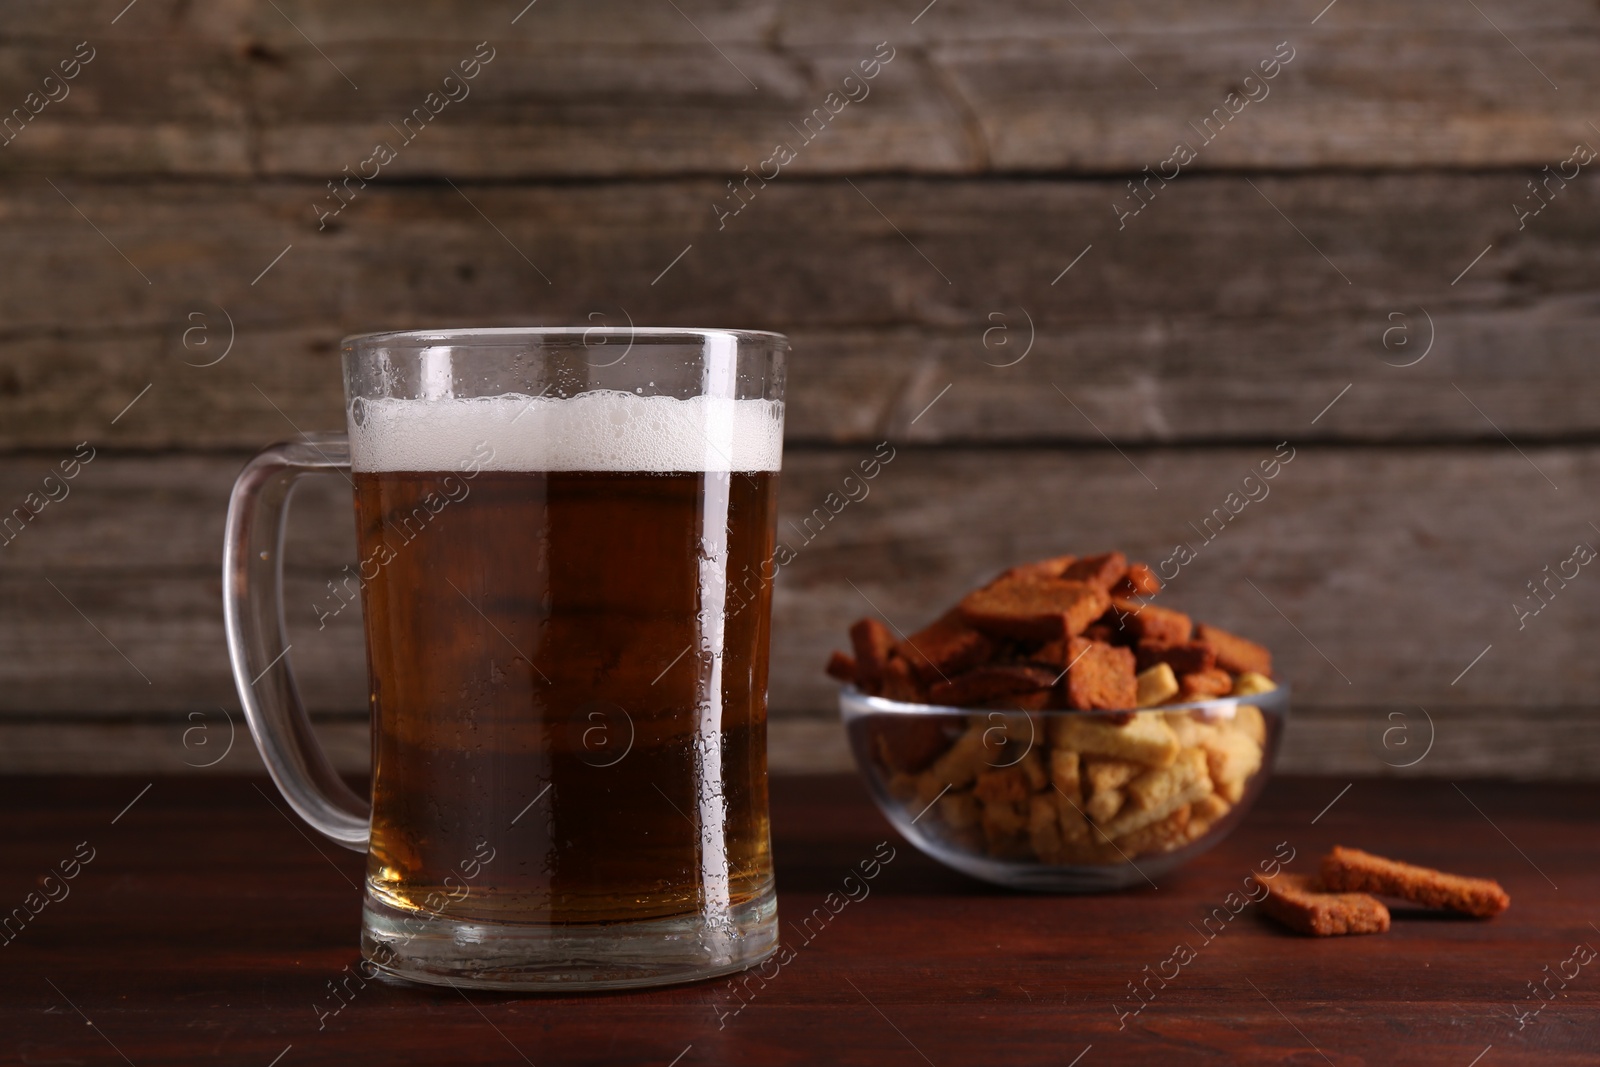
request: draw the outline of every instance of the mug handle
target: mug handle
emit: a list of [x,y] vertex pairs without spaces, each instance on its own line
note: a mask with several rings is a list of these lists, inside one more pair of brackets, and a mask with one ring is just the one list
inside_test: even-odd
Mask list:
[[226,636],[233,675],[247,722],[269,774],[290,806],[315,829],[346,848],[365,852],[369,843],[371,804],[350,789],[333,767],[315,735],[301,700],[289,660],[282,599],[283,547],[289,497],[300,478],[310,474],[350,471],[349,443],[345,433],[304,434],[304,441],[280,443],[266,448],[248,462],[233,485],[226,521],[222,590]]

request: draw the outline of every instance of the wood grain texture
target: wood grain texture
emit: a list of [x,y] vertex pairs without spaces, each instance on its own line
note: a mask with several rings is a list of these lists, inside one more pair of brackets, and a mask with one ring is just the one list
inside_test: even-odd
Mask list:
[[[1476,769],[1516,732],[1496,718],[1526,715],[1525,729],[1550,733],[1504,757],[1504,773],[1526,774],[1541,760],[1564,775],[1600,769],[1599,728],[1579,711],[1600,687],[1600,665],[1583,650],[1600,621],[1585,571],[1521,626],[1514,604],[1535,607],[1526,585],[1570,557],[1577,542],[1600,543],[1585,504],[1600,475],[1600,453],[1591,448],[1512,448],[1503,444],[1465,449],[1354,449],[1301,444],[1268,487],[1269,495],[1224,524],[1213,515],[1273,448],[1098,450],[920,450],[902,446],[858,502],[839,507],[848,476],[870,450],[805,450],[790,455],[782,481],[779,535],[798,555],[780,574],[776,593],[771,698],[775,719],[831,716],[835,690],[820,668],[853,619],[879,611],[907,632],[930,620],[971,586],[1018,559],[1116,546],[1158,563],[1182,540],[1196,552],[1165,593],[1173,605],[1269,644],[1295,688],[1298,715],[1339,719],[1339,747],[1320,757],[1307,746],[1304,767],[1360,766],[1372,772],[1405,762],[1436,732],[1432,769]],[[105,457],[84,468],[72,492],[0,551],[0,711],[32,715],[177,714],[236,707],[220,622],[220,543],[226,494],[241,457]],[[349,712],[365,706],[359,606],[342,610],[319,629],[317,605],[337,604],[326,587],[355,556],[348,487],[332,476],[307,482],[292,511],[288,588],[291,653],[313,708]],[[15,463],[0,478],[6,499],[19,499],[43,473]],[[1384,746],[1384,729],[1408,722],[1410,728]]]
[[497,52],[468,97],[393,165],[392,175],[516,178],[729,173],[759,162],[880,41],[897,50],[869,97],[845,110],[833,133],[791,164],[796,173],[915,172],[933,174],[1130,171],[1157,163],[1284,41],[1295,59],[1228,133],[1206,148],[1196,168],[1543,166],[1593,135],[1583,103],[1597,88],[1587,41],[1600,27],[1593,7],[1567,1],[1488,13],[1437,0],[1390,13],[1335,9],[1324,16],[1241,0],[1192,12],[1175,5],[1065,7],[1021,0],[965,11],[948,2],[920,17],[875,5],[705,2],[668,6],[545,0],[513,21],[522,5],[439,3],[339,5],[241,0],[204,6],[147,1],[113,26],[91,5],[20,5],[0,41],[0,85],[18,102],[56,60],[55,52],[89,35],[100,52],[71,97],[48,109],[0,157],[0,168],[125,174],[330,177],[368,153],[482,39]]
[[[1274,767],[1279,773],[1457,779],[1467,776],[1530,781],[1593,780],[1600,771],[1600,735],[1589,707],[1547,709],[1473,706],[1454,708],[1436,721],[1417,707],[1375,706],[1349,709],[1323,709],[1295,715],[1288,723]],[[266,773],[239,710],[220,706],[181,714],[139,713],[120,716],[0,714],[0,774],[262,774]],[[856,767],[838,717],[818,708],[821,717],[786,713],[768,721],[768,769],[775,776],[851,772]],[[316,732],[335,767],[344,773],[365,775],[370,770],[371,734],[366,716],[324,713],[315,717]]]
[[[1592,435],[1600,417],[1578,384],[1590,380],[1600,187],[1574,183],[1521,232],[1509,207],[1521,183],[1508,175],[1418,175],[1260,178],[1197,176],[1175,182],[1120,231],[1110,206],[1120,187],[1108,181],[773,183],[720,233],[709,210],[720,185],[704,181],[592,186],[393,186],[363,190],[332,229],[316,231],[311,185],[63,183],[72,203],[34,178],[0,181],[0,254],[19,267],[0,292],[0,447],[67,447],[85,439],[133,448],[254,447],[291,429],[336,426],[342,415],[336,345],[341,334],[386,327],[594,322],[684,325],[731,323],[792,332],[790,442],[872,441],[885,432],[923,443],[1259,440],[1290,435],[1369,441],[1499,439],[1496,427],[1522,441]],[[1348,384],[1352,394],[1310,430],[1306,423]],[[153,388],[114,428],[109,423],[148,384]],[[949,385],[935,412],[916,417]]]
[[[140,715],[94,718],[84,717],[0,715],[0,774],[173,774],[200,773],[230,775],[267,773],[241,713],[235,709],[217,707],[175,715]],[[768,723],[769,772],[780,775],[850,772],[854,768],[843,729],[836,718],[782,718]],[[334,766],[343,773],[365,775],[370,772],[372,745],[368,716],[322,714],[314,720],[317,735]],[[1560,777],[1560,760],[1551,764],[1547,776]]]
[[[7,947],[0,1010],[6,1053],[20,1062],[118,1062],[113,1047],[135,1063],[343,1064],[405,1058],[464,1064],[774,1064],[1033,1064],[1098,1063],[1468,1063],[1486,1049],[1502,1063],[1588,1064],[1600,1035],[1600,990],[1578,979],[1519,1031],[1510,1008],[1533,1008],[1526,985],[1568,960],[1575,942],[1595,943],[1589,908],[1600,888],[1594,845],[1600,797],[1593,786],[1357,782],[1321,817],[1348,779],[1278,779],[1231,838],[1150,889],[1077,897],[1002,893],[942,868],[897,837],[849,777],[774,781],[772,824],[784,942],[795,955],[774,977],[736,997],[728,980],[606,996],[496,996],[369,981],[320,1030],[317,1008],[356,953],[361,857],[303,837],[266,780],[140,778],[10,779],[0,785],[11,841],[0,887],[9,908],[38,888],[37,879],[86,840],[95,851],[64,899],[46,906]],[[1388,935],[1314,942],[1283,932],[1228,894],[1254,891],[1244,879],[1281,848],[1294,849],[1287,870],[1309,869],[1335,843],[1499,880],[1513,899],[1509,911],[1487,922],[1399,914]],[[1116,1005],[1131,1011],[1129,984],[1155,972],[1181,942],[1196,956],[1121,1030]],[[895,852],[871,883],[843,882],[883,841]],[[797,921],[846,889],[859,898],[802,934]]]
[[[865,606],[852,581],[897,620],[926,618],[970,583],[1025,555],[1113,544],[1162,559],[1276,441],[1293,441],[1302,458],[1182,573],[1172,597],[1269,640],[1300,688],[1285,765],[1342,772],[1399,770],[1390,724],[1432,714],[1427,773],[1600,774],[1587,572],[1519,631],[1513,601],[1587,537],[1600,427],[1591,350],[1600,321],[1600,193],[1586,170],[1530,217],[1529,181],[1600,138],[1593,113],[1600,7],[1578,0],[1398,5],[1011,0],[868,5],[838,0],[527,0],[55,2],[16,0],[0,28],[0,119],[85,39],[96,57],[0,150],[0,504],[14,506],[83,441],[101,456],[0,559],[0,767],[171,766],[171,728],[233,704],[218,619],[220,522],[229,481],[248,452],[275,439],[342,424],[337,345],[343,334],[414,326],[600,323],[758,326],[792,336],[783,521],[798,527],[876,441],[893,440],[902,457],[787,567],[778,592],[773,697],[790,770],[841,765],[821,659]],[[350,767],[359,765],[360,615],[352,607],[318,630],[311,606],[353,552],[347,496],[331,481],[299,499],[289,581],[296,660]],[[1295,52],[1269,89],[1202,144],[1198,125],[1283,41]],[[411,141],[394,129],[483,40],[495,58]],[[795,130],[882,41],[895,57],[816,137]],[[340,212],[328,184],[383,139],[399,153]],[[1131,189],[1128,179],[1168,158],[1181,138],[1199,151],[1177,180]],[[780,139],[797,146],[778,178],[730,194],[729,180],[769,158]]]

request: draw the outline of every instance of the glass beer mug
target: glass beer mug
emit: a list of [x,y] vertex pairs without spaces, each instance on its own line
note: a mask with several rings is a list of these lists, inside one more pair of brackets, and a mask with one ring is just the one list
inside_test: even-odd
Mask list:
[[[348,433],[308,434],[255,455],[235,482],[227,518],[223,593],[231,666],[252,733],[272,778],[298,814],[328,838],[367,855],[360,951],[375,968],[416,981],[494,988],[620,988],[700,979],[752,966],[778,947],[768,821],[766,691],[786,340],[777,334],[716,329],[459,329],[362,335],[342,343]],[[353,483],[373,735],[371,798],[356,795],[336,773],[315,739],[286,654],[281,555],[287,503],[298,478],[340,472]]]

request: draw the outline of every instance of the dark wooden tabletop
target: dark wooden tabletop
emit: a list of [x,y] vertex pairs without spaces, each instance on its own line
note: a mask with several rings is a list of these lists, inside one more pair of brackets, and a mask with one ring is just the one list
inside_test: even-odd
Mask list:
[[[940,867],[895,837],[853,778],[775,779],[773,820],[782,914],[809,913],[886,839],[896,852],[874,882],[808,941],[787,921],[783,936],[794,957],[754,995],[736,998],[727,979],[653,991],[580,996],[493,995],[371,981],[326,1019],[329,982],[355,961],[362,859],[312,837],[264,781],[222,779],[14,778],[0,781],[4,842],[0,909],[18,907],[63,860],[93,856],[38,914],[0,948],[0,1061],[28,1064],[217,1064],[295,1067],[312,1064],[765,1064],[937,1065],[1167,1063],[1552,1065],[1600,1062],[1600,959],[1580,966],[1574,947],[1600,943],[1600,786],[1468,782],[1278,779],[1233,838],[1156,886],[1096,897],[1035,896],[986,887]],[[1249,906],[1205,938],[1200,923],[1283,841],[1297,853],[1290,870],[1307,870],[1335,842],[1500,880],[1514,899],[1510,911],[1488,923],[1397,912],[1388,935],[1314,940],[1283,933]],[[1195,955],[1139,1012],[1129,985],[1160,969],[1181,943]],[[1548,980],[1549,1000],[1534,998],[1529,985]]]

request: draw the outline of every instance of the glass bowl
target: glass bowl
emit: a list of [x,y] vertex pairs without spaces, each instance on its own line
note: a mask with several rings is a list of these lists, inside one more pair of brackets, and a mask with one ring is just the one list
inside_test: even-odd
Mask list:
[[968,875],[999,885],[1039,891],[1080,892],[1112,890],[1151,881],[1209,849],[1228,835],[1255,801],[1270,772],[1289,705],[1289,687],[1280,683],[1275,690],[1123,712],[962,708],[896,702],[844,687],[839,705],[855,760],[878,806],[901,834],[922,852]]

